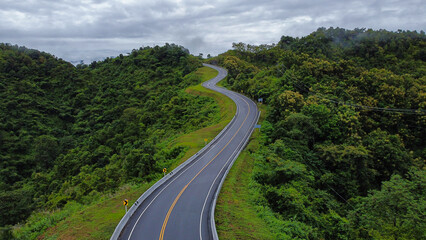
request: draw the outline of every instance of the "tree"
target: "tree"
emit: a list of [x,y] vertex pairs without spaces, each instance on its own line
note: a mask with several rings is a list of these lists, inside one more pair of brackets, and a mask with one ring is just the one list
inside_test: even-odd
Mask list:
[[282,139],[285,137],[295,140],[299,141],[300,144],[312,147],[315,142],[316,137],[320,134],[320,130],[317,125],[313,122],[311,117],[306,116],[300,113],[294,113],[290,115],[284,120],[280,121],[276,124],[276,130],[273,134],[274,139]]
[[354,146],[348,145],[319,144],[315,147],[325,172],[330,174],[323,174],[323,180],[319,182],[325,181],[326,185],[332,186],[339,191],[339,195],[342,195],[344,199],[342,199],[338,195],[340,201],[345,200],[360,195],[365,196],[372,187],[374,183],[374,177],[376,173],[372,168],[371,158],[367,149],[361,145]]
[[31,213],[34,208],[34,204],[32,200],[33,190],[30,186],[26,185],[21,188],[11,191],[0,191],[0,216],[2,216],[0,219],[0,226],[10,225],[23,220],[27,218]]
[[59,153],[58,142],[56,138],[52,136],[48,135],[41,135],[35,139],[34,152],[34,158],[38,167],[45,170],[53,167],[54,162],[57,157]]
[[368,235],[376,239],[424,239],[426,236],[424,229],[426,229],[426,220],[424,214],[426,210],[426,205],[425,203],[426,195],[424,190],[426,185],[426,172],[422,170],[414,173],[412,180],[403,179],[400,175],[393,175],[389,181],[384,182],[380,191],[373,191],[369,196],[365,198],[356,210],[351,214],[353,225],[359,237],[366,234],[364,229],[368,229]]
[[398,174],[403,175],[407,172],[412,160],[404,147],[403,143],[398,135],[391,135],[384,131],[379,129],[370,133],[364,138],[363,142],[367,149],[370,151],[372,159],[372,167],[375,171],[377,173],[376,178],[376,183],[378,187],[382,181],[390,180],[388,179],[394,174]]
[[280,94],[275,98],[271,101],[271,105],[273,105],[273,113],[269,116],[275,120],[282,119],[288,116],[292,113],[299,112],[301,109],[305,104],[304,97],[300,93],[288,90],[285,90],[284,92]]

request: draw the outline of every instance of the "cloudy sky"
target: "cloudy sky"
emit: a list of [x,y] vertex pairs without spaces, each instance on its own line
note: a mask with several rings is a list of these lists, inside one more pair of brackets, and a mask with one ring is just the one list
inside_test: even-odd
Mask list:
[[340,27],[351,29],[358,27],[393,30],[426,30],[426,0],[244,0],[221,0],[217,1],[191,0],[0,0],[0,42],[22,45],[48,52],[69,61],[84,59],[87,64],[94,60],[129,52],[133,49],[145,46],[162,45],[166,42],[182,45],[189,49],[193,55],[200,53],[216,55],[231,48],[233,42],[243,42],[253,44],[276,43],[282,35],[297,37],[305,36],[320,27]]

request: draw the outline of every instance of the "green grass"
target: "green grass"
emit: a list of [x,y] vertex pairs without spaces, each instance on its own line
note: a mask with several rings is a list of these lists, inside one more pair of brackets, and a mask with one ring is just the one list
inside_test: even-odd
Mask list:
[[[243,239],[260,239],[265,240],[274,238],[266,222],[259,216],[250,187],[252,179],[252,172],[255,160],[251,157],[249,152],[253,152],[257,150],[259,146],[259,130],[255,129],[247,147],[240,155],[235,162],[226,179],[220,193],[217,203],[215,213],[215,221],[220,240]],[[266,115],[264,106],[259,105],[262,114],[260,121]]]
[[[221,94],[205,88],[199,85],[189,87],[185,91],[190,94],[210,97],[213,98],[218,105],[219,106],[220,114],[217,119],[217,123],[213,125],[179,137],[174,141],[172,143],[173,146],[179,146],[190,147],[184,156],[181,161],[175,163],[172,167],[173,168],[177,166],[193,155],[201,149],[205,144],[204,138],[208,140],[207,142],[209,142],[228,124],[235,114],[236,110],[236,106],[234,102],[229,98]],[[218,73],[217,71],[211,68],[206,67],[202,67],[195,73],[201,76],[202,82],[206,81],[216,76]]]
[[82,210],[75,212],[54,226],[50,228],[42,235],[37,238],[40,239],[109,239],[120,219],[124,216],[125,210],[122,201],[127,198],[130,206],[134,203],[136,199],[154,183],[147,183],[137,186],[124,186],[112,196],[106,196],[104,200],[99,201],[99,203],[88,206],[84,206]]
[[[129,199],[129,206],[131,206],[140,195],[153,185],[155,181],[148,183],[143,183],[139,185],[126,185],[112,195],[104,196],[93,204],[84,206],[80,205],[74,207],[67,210],[65,208],[55,212],[41,213],[34,217],[32,226],[27,224],[20,229],[15,229],[15,234],[21,234],[22,239],[109,239],[118,223],[124,214],[125,210],[122,204],[123,199]],[[213,125],[181,136],[176,138],[167,145],[170,147],[183,146],[188,149],[183,157],[172,164],[171,169],[176,167],[198,151],[205,145],[204,139],[211,140],[227,125],[234,115],[236,110],[236,105],[232,100],[218,93],[204,88],[200,84],[189,88],[184,91],[190,94],[212,97],[219,106],[219,113]],[[215,77],[218,73],[216,70],[206,67],[201,67],[195,74],[199,75],[203,82]],[[38,224],[48,229],[29,229],[33,226]],[[40,237],[39,232],[44,232]]]
[[201,77],[202,82],[204,82],[213,78],[217,76],[218,74],[219,73],[215,70],[211,68],[207,67],[201,67],[194,73],[197,75]]

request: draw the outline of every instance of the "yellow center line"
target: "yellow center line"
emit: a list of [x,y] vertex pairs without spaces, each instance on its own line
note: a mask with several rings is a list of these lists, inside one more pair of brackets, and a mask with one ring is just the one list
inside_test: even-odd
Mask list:
[[174,208],[177,202],[183,193],[187,188],[192,181],[212,162],[230,143],[234,138],[240,130],[246,121],[250,113],[250,107],[248,103],[245,99],[241,98],[248,106],[248,112],[243,122],[239,128],[236,132],[224,147],[207,163],[191,180],[185,185],[177,196],[169,209],[165,219],[163,223],[162,228],[160,234],[159,240],[163,240],[166,226],[167,226],[168,221],[172,211]]

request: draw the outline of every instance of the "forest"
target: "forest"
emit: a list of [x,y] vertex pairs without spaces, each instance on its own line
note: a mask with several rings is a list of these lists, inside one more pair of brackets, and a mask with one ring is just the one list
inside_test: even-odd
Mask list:
[[262,98],[268,109],[266,119],[261,124],[261,147],[249,154],[255,159],[250,185],[252,198],[251,203],[269,226],[273,239],[426,239],[426,220],[425,216],[426,198],[425,149],[426,123],[426,37],[424,32],[374,30],[364,29],[320,28],[307,36],[299,39],[284,35],[277,44],[257,46],[243,43],[233,43],[233,49],[210,60],[228,69],[229,73],[226,85],[235,91],[244,93],[256,101]]
[[[425,172],[426,144],[426,37],[424,32],[360,29],[320,28],[309,35],[299,38],[284,35],[278,43],[269,45],[233,44],[233,49],[205,61],[225,67],[229,74],[223,85],[261,102],[267,109],[267,116],[261,124],[260,147],[248,154],[255,159],[250,185],[251,203],[266,224],[273,239],[426,239],[426,176]],[[204,107],[215,102],[210,98],[185,94],[184,89],[202,81],[193,73],[203,62],[183,47],[173,44],[135,49],[128,54],[76,66],[50,54],[10,44],[0,44],[0,228],[24,223],[28,217],[38,211],[60,209],[72,202],[87,204],[100,195],[112,193],[129,182],[148,182],[159,178],[163,167],[173,162],[187,150],[182,147],[167,148],[163,143],[183,133],[187,133],[211,124],[211,119],[219,110],[214,107]]]
[[161,175],[161,169],[183,153],[185,149],[181,147],[169,149],[159,145],[166,140],[209,124],[211,115],[218,109],[204,107],[214,101],[210,98],[185,94],[184,89],[202,80],[191,73],[202,65],[200,59],[189,54],[187,49],[173,44],[135,49],[127,56],[122,55],[89,64],[80,64],[75,66],[50,54],[9,44],[0,44],[0,128],[0,226],[8,226],[24,222],[33,211],[43,209],[59,209],[71,201],[87,204],[99,195],[113,192],[124,183],[133,182],[147,182]]

